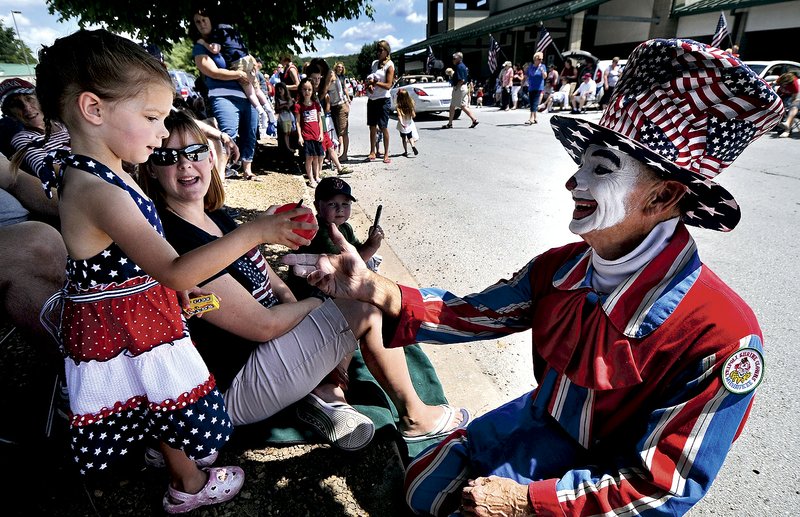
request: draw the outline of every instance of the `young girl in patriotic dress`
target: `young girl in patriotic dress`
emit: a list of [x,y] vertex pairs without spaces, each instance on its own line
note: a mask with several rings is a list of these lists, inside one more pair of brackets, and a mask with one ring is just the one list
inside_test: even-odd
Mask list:
[[100,30],[75,32],[41,51],[37,74],[37,92],[48,129],[53,121],[63,122],[70,130],[73,155],[51,157],[51,167],[41,175],[46,191],[58,188],[62,232],[69,254],[66,286],[48,303],[49,314],[60,316],[58,332],[66,356],[65,369],[71,412],[70,430],[72,454],[81,474],[92,477],[106,476],[122,463],[141,458],[146,444],[159,447],[149,452],[151,462],[165,462],[171,479],[162,503],[167,513],[180,513],[233,498],[243,486],[244,474],[240,467],[209,467],[233,430],[220,393],[190,338],[180,308],[188,304],[187,294],[174,291],[190,289],[258,243],[271,241],[294,247],[309,242],[293,233],[291,229],[314,225],[289,221],[303,210],[265,217],[244,226],[244,231],[180,257],[163,237],[155,207],[123,167],[123,163],[141,163],[153,156],[162,162],[208,158],[208,146],[195,146],[170,153],[157,149],[168,134],[163,123],[171,108],[173,85],[163,66],[130,41]]

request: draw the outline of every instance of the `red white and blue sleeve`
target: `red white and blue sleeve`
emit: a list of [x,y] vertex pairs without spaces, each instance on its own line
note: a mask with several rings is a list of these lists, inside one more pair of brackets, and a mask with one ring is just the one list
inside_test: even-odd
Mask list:
[[437,288],[414,289],[400,285],[403,301],[403,308],[393,340],[388,346],[393,347],[403,346],[418,342],[437,344],[447,344],[490,339],[529,329],[531,324],[531,310],[532,298],[530,277],[533,260],[509,279],[501,281],[478,293],[460,297],[448,291]]
[[[763,353],[760,336],[750,335],[730,345],[726,354],[714,354],[686,367],[669,385],[659,407],[649,413],[644,430],[636,433],[629,452],[620,452],[605,465],[596,465],[570,470],[559,479],[548,479],[529,483],[529,497],[537,515],[555,516],[624,515],[682,515],[703,497],[716,477],[731,446],[740,433],[747,418],[755,391],[739,394],[727,390],[723,384],[721,373],[727,356],[738,349],[753,348]],[[620,444],[609,444],[609,448],[615,449]]]

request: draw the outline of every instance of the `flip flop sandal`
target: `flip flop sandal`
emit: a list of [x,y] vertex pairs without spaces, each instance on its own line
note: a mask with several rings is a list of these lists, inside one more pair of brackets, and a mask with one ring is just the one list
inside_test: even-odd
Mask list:
[[196,494],[189,494],[175,489],[170,486],[163,499],[163,509],[170,514],[176,514],[188,512],[202,506],[210,505],[225,502],[235,497],[242,488],[244,481],[244,471],[238,467],[202,468],[208,475],[208,480],[205,486]]
[[297,417],[311,426],[321,434],[333,445],[340,449],[347,451],[354,451],[364,448],[373,438],[375,431],[375,425],[368,417],[360,413],[348,404],[340,402],[329,403],[310,392],[297,407]]
[[444,125],[443,124],[442,129],[449,129],[453,127],[452,124],[453,123],[448,123]]
[[476,120],[468,127],[473,128],[475,128],[479,123],[480,122]]
[[416,147],[412,147],[413,154],[416,156],[419,152],[417,148]]
[[[161,452],[153,447],[146,447],[144,459],[147,465],[154,468],[165,468],[165,461]],[[216,460],[218,456],[218,453],[214,453],[210,455],[199,459],[188,456],[195,462],[198,467],[210,467]]]
[[387,157],[386,156],[383,160],[383,163],[388,164],[392,163],[391,162],[391,158]]
[[534,123],[529,120],[527,121],[525,121],[524,124],[527,125],[531,125]]
[[[406,442],[411,443],[440,438],[444,437],[459,429],[465,429],[471,420],[471,416],[466,408],[455,408],[446,403],[439,405],[445,409],[444,413],[434,429],[423,435],[408,436],[405,432],[401,432],[402,437]],[[462,420],[457,426],[447,428],[456,410],[461,412]]]
[[376,157],[374,154],[370,154],[367,158],[366,161],[375,161]]

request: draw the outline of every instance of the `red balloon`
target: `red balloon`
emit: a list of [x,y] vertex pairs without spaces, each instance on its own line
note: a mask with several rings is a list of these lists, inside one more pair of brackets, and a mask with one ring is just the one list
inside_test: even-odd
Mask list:
[[[303,222],[316,223],[316,218],[312,211],[292,218],[291,220]],[[312,241],[318,230],[311,230],[295,229],[294,233]],[[275,214],[288,211],[297,208],[297,203],[290,203],[281,206],[276,209]]]

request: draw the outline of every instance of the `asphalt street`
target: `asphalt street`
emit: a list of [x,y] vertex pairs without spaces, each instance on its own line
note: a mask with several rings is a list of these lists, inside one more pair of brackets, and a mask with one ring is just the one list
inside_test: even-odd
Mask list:
[[[418,156],[401,157],[402,147],[394,120],[390,120],[391,165],[378,161],[357,165],[350,181],[360,209],[371,218],[378,204],[384,205],[381,223],[386,235],[385,246],[391,249],[412,279],[420,285],[443,287],[461,295],[476,291],[512,274],[543,250],[577,240],[567,229],[573,205],[564,184],[576,167],[553,135],[546,115],[540,115],[538,124],[526,127],[527,110],[502,112],[489,107],[475,110],[481,124],[471,130],[466,115],[454,122],[454,129],[439,129],[447,118],[432,116],[417,119],[420,136]],[[764,334],[766,354],[765,376],[746,428],[732,450],[713,488],[689,515],[796,515],[800,506],[800,446],[797,434],[800,427],[800,355],[796,351],[800,302],[792,290],[798,283],[796,261],[800,254],[797,231],[800,221],[800,138],[779,139],[766,135],[747,148],[734,165],[717,178],[736,198],[744,211],[740,225],[729,234],[691,228],[702,260],[747,301],[756,313]],[[535,387],[531,369],[530,336],[528,332],[504,339],[447,347],[459,351],[448,356],[453,369],[476,370],[496,389],[490,398],[480,383],[462,382],[451,376],[442,380],[449,397],[471,402],[471,409],[480,414],[490,407],[480,399],[511,399]],[[350,116],[351,158],[355,163],[367,156],[366,99],[355,99]],[[598,121],[598,111],[584,116]]]

